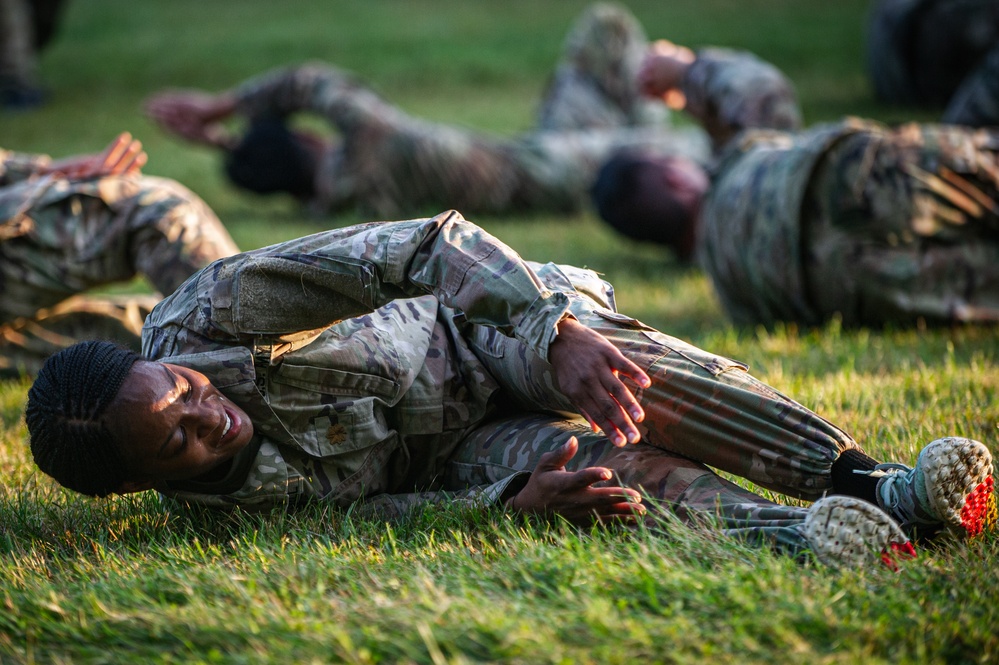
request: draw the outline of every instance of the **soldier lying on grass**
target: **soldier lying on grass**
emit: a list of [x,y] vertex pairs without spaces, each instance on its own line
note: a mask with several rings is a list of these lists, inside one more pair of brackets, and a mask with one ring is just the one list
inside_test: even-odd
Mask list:
[[171,292],[193,273],[216,259],[236,253],[238,248],[212,210],[198,196],[174,181],[140,174],[147,157],[140,143],[125,132],[114,139],[103,152],[54,160],[47,156],[0,150],[0,374],[35,373],[49,355],[82,339],[111,338],[138,350],[142,320],[159,297],[134,295],[118,296],[82,295],[88,290],[143,275],[164,295]]
[[[40,468],[67,487],[95,497],[153,489],[188,502],[216,506],[268,507],[320,500],[396,514],[419,501],[458,500],[500,504],[520,513],[558,515],[581,525],[595,520],[633,523],[669,511],[690,524],[718,523],[728,535],[795,555],[810,551],[829,564],[862,565],[883,556],[913,555],[910,538],[944,530],[975,536],[995,521],[991,455],[983,444],[963,438],[938,439],[923,450],[914,468],[879,464],[842,430],[750,376],[742,364],[695,348],[616,311],[612,287],[587,269],[530,263],[452,210],[429,219],[337,229],[218,260],[160,303],[145,321],[141,356],[102,342],[85,342],[51,358],[28,393],[27,416],[33,456]],[[719,477],[708,465],[749,479],[763,487],[817,503],[807,508],[779,505]]]
[[[709,275],[726,313],[736,324],[751,325],[790,321],[816,326],[837,315],[847,325],[999,323],[999,130],[951,125],[905,125],[895,128],[853,118],[792,133],[761,128],[760,119],[787,106],[774,70],[747,53],[711,50],[697,52],[660,40],[650,50],[639,76],[645,91],[668,100],[677,98],[711,134],[719,152],[708,172],[691,160],[626,151],[613,156],[600,170],[591,194],[602,217],[625,235],[669,245],[683,258],[694,257]],[[768,80],[775,93],[763,95]]]
[[[599,3],[585,11],[566,38],[563,54],[542,100],[534,129],[517,137],[505,137],[414,117],[387,101],[353,75],[323,62],[282,68],[253,77],[232,89],[216,93],[177,89],[156,94],[147,102],[147,113],[167,131],[197,143],[214,146],[225,152],[226,172],[237,186],[259,193],[287,192],[322,214],[354,209],[384,219],[418,216],[450,206],[469,214],[508,214],[514,212],[574,213],[588,205],[587,190],[598,167],[614,149],[633,147],[706,160],[709,150],[704,132],[695,127],[670,127],[663,122],[666,109],[641,94],[634,79],[648,42],[638,21],[624,8]],[[304,114],[319,116],[338,136],[333,140],[292,127],[295,120]],[[228,121],[232,118],[244,120],[248,128],[233,134]]]

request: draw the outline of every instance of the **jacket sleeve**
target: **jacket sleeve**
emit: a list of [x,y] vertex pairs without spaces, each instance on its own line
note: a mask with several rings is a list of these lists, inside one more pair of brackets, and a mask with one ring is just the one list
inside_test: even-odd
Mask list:
[[50,156],[45,155],[22,153],[0,149],[0,187],[8,186],[26,180],[37,173],[51,162]]
[[235,112],[249,118],[268,116],[284,117],[299,112],[311,112],[325,117],[342,131],[349,131],[353,122],[385,114],[398,113],[396,109],[385,102],[355,76],[324,63],[309,63],[294,67],[278,68],[247,80],[232,91],[235,101]]
[[179,291],[167,298],[147,320],[146,328],[169,327],[172,323],[194,331],[200,336],[224,343],[261,337],[299,341],[339,321],[370,312],[397,299],[432,294],[445,305],[459,311],[469,322],[491,326],[524,342],[546,359],[558,322],[568,314],[570,297],[562,290],[549,290],[527,263],[508,246],[451,210],[430,219],[361,225],[323,232],[216,262]]
[[802,121],[793,85],[779,69],[749,53],[719,48],[706,48],[698,51],[696,59],[688,69],[681,84],[681,89],[686,99],[685,110],[697,119],[711,137],[716,149],[724,145],[729,139],[745,129],[772,129],[790,131],[800,129]]

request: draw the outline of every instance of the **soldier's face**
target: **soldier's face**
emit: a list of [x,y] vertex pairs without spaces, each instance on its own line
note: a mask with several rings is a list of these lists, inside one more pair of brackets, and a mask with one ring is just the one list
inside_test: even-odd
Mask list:
[[130,481],[121,491],[128,492],[151,488],[164,481],[193,479],[213,471],[229,460],[251,440],[254,426],[246,413],[217,390],[202,373],[180,366],[139,360],[133,367],[107,412],[115,415],[112,431],[121,443]]

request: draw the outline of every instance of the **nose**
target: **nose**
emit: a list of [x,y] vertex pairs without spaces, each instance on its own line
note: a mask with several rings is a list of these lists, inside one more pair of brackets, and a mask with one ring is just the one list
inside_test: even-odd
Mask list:
[[224,412],[217,400],[209,399],[204,390],[195,386],[190,400],[185,406],[185,411],[183,417],[183,424],[187,429],[189,435],[197,436],[199,440],[204,440],[217,430],[221,432],[225,419]]

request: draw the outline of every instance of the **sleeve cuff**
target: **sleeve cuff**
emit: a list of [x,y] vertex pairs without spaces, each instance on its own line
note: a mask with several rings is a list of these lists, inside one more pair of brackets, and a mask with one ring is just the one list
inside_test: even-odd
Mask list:
[[537,298],[530,306],[514,329],[514,336],[526,344],[547,362],[549,349],[557,334],[557,324],[569,314],[570,299],[565,293],[557,292],[546,292]]

